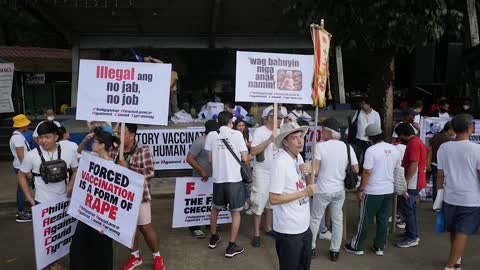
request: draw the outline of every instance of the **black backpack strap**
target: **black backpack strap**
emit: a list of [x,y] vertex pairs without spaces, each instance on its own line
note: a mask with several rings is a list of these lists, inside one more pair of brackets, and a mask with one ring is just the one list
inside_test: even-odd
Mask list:
[[351,157],[350,150],[350,146],[348,142],[344,142],[346,145],[347,149],[348,163],[348,168],[346,169],[351,168],[352,164],[351,166]]
[[359,116],[361,109],[357,110],[356,116],[354,122],[353,120],[352,124],[356,124],[358,121]]
[[57,146],[57,151],[58,149],[57,154],[57,159],[61,159],[61,147],[59,143]]
[[36,148],[41,159],[42,164],[44,164],[46,162],[44,158],[42,152],[41,154],[40,146],[36,146],[38,147]]
[[243,164],[236,154],[235,154],[233,150],[226,139],[221,139],[234,158],[238,163],[241,167]]

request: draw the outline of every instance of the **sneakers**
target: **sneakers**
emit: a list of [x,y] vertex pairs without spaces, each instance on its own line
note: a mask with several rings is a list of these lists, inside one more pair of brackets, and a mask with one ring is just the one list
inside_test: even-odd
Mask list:
[[245,213],[247,215],[253,215],[254,214],[252,210],[250,209],[252,208],[250,208],[246,210]]
[[419,241],[418,243],[417,239],[411,239],[405,238],[400,240],[396,243],[395,244],[396,246],[402,248],[415,247],[419,245]]
[[401,229],[405,229],[406,227],[406,223],[404,222],[397,222],[396,227],[397,225],[397,228]]
[[207,246],[211,249],[215,249],[220,241],[221,241],[221,239],[218,235],[217,233],[216,235],[212,235],[209,240],[209,245]]
[[[128,262],[123,266],[123,270],[131,270],[142,264],[142,256],[138,257],[131,255],[131,256]],[[161,269],[163,268],[158,268]],[[157,269],[156,267],[155,269]]]
[[384,256],[384,250],[380,248],[377,248],[373,246],[372,249],[373,253],[374,251],[376,255],[379,256]]
[[17,212],[16,222],[21,223],[29,222],[32,221],[32,215],[27,212]]
[[254,237],[252,241],[251,240],[251,245],[256,248],[262,247],[261,246],[261,238],[259,237]]
[[332,236],[332,234],[328,229],[327,231],[323,233],[321,232],[319,233],[318,238],[318,239],[325,240],[331,240]]
[[163,265],[163,260],[161,256],[155,256],[153,264],[154,266],[154,268],[152,269],[157,270],[165,270],[164,263]]
[[244,248],[240,247],[233,243],[232,245],[232,242],[226,250],[225,257],[230,258],[232,258],[243,253],[244,252]]
[[364,251],[356,250],[352,247],[350,243],[347,243],[344,245],[344,249],[348,252],[359,256],[364,255]]
[[316,257],[316,249],[312,249],[312,257]]

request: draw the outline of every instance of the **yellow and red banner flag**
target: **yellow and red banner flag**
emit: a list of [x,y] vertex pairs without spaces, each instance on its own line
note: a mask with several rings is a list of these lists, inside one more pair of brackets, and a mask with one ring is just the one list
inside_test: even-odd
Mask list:
[[326,96],[327,87],[328,85],[328,98],[331,99],[330,89],[328,80],[329,76],[329,53],[330,43],[332,35],[323,28],[317,25],[311,25],[311,32],[314,49],[314,69],[313,92],[312,97],[313,101],[313,105],[322,108],[326,106],[327,94]]

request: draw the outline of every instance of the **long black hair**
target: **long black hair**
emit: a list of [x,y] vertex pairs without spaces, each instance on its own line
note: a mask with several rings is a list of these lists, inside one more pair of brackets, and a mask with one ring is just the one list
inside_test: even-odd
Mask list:
[[105,145],[105,147],[104,147],[106,151],[109,151],[111,147],[112,147],[114,143],[118,144],[120,143],[120,139],[117,137],[111,135],[111,134],[98,129],[96,129],[95,132],[95,139],[100,143]]
[[239,130],[237,129],[238,123],[239,125],[242,121],[244,123],[245,127],[244,131],[242,133],[245,140],[247,143],[249,140],[250,135],[249,130],[247,124],[243,119],[238,118],[235,122],[234,121],[233,127],[235,130]]

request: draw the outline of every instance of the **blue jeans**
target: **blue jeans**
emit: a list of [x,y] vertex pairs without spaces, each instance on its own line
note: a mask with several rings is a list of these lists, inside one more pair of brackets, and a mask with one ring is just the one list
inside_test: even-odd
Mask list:
[[[25,195],[21,188],[19,184],[17,184],[17,192],[16,196],[17,210],[18,213],[22,213],[25,212],[25,199],[26,201]],[[19,169],[13,168],[15,175],[17,175],[19,171]],[[28,184],[33,187],[33,180],[31,181],[27,180]]]
[[436,184],[437,176],[437,166],[433,165],[431,165],[431,175],[433,187],[432,188],[432,195],[433,201],[434,203],[437,195],[437,182]]
[[[19,213],[23,213],[25,210],[25,195],[21,188],[19,184],[17,184],[17,191],[16,195],[17,211]],[[20,169],[13,168],[15,175],[17,175],[19,170]]]
[[408,189],[409,199],[402,198],[401,213],[405,219],[406,225],[405,233],[405,237],[410,240],[414,240],[418,237],[417,218],[417,210],[416,199],[420,191],[416,189]]

